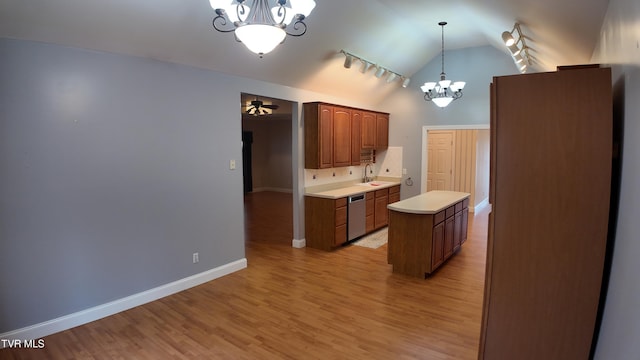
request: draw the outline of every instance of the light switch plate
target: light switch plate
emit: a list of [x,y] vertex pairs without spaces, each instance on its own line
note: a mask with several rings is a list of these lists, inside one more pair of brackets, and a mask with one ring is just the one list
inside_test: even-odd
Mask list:
[[236,161],[234,160],[230,160],[229,165],[229,169],[231,170],[235,170],[236,168]]

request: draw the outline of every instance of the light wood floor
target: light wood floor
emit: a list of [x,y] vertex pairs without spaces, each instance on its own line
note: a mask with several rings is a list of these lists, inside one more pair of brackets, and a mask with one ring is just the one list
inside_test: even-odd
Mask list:
[[202,285],[130,310],[45,338],[46,348],[37,350],[0,350],[0,359],[166,359],[476,359],[479,340],[485,264],[487,212],[470,217],[470,237],[458,253],[428,279],[422,280],[395,274],[386,262],[386,245],[378,249],[347,246],[330,253],[308,248],[292,249],[292,209],[291,194],[264,192],[247,195],[245,200],[248,268]]

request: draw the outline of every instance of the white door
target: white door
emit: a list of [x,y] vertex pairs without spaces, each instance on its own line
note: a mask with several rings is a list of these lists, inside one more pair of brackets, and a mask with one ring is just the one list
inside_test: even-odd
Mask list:
[[453,182],[453,158],[454,154],[453,147],[454,135],[453,131],[428,131],[427,138],[428,147],[427,162],[427,191],[436,190],[453,190],[452,186]]

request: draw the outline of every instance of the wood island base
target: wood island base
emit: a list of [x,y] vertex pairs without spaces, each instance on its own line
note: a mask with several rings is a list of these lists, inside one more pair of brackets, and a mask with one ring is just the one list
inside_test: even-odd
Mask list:
[[[399,202],[389,206],[388,249],[388,263],[393,266],[393,272],[423,279],[434,271],[456,252],[460,249],[467,237],[468,217],[468,194],[453,192],[434,194],[429,193],[419,195],[420,205],[428,204],[423,210],[412,207],[416,199],[405,203]],[[452,202],[440,202],[431,207],[429,200],[434,196],[451,195]]]

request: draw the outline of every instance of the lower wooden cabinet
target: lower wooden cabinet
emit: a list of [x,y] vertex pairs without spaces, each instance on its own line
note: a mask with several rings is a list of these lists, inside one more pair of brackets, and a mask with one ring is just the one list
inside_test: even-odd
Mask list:
[[[306,246],[328,251],[343,244],[347,241],[347,219],[348,215],[347,198],[332,199],[309,196],[305,196],[305,230]],[[369,191],[365,195],[365,232],[369,233],[388,225],[389,210],[386,205],[400,200],[400,184],[393,187]]]
[[305,214],[306,242],[307,246],[328,251],[335,247],[340,245],[347,241],[347,198],[331,199],[307,196],[305,198]]

